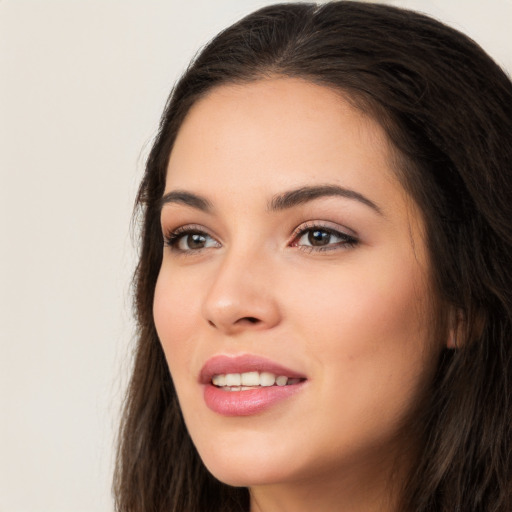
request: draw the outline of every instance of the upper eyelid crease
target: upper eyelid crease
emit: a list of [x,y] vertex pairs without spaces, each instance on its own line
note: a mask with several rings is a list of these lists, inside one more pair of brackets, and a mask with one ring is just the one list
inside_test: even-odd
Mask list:
[[313,230],[313,229],[324,230],[330,232],[337,233],[355,238],[359,238],[359,234],[355,231],[347,226],[343,226],[333,222],[324,220],[318,220],[314,221],[307,221],[302,223],[293,230],[293,234],[298,234],[304,231]]

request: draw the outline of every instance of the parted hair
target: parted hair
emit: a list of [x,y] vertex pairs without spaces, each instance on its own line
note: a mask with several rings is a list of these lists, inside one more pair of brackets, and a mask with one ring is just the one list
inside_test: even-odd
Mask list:
[[140,258],[134,276],[134,306],[138,329],[132,376],[127,393],[119,438],[114,485],[117,512],[240,512],[249,510],[249,490],[221,484],[206,470],[186,430],[152,315],[153,296],[162,258],[163,241],[159,220],[159,201],[164,192],[167,163],[178,131],[191,106],[215,87],[228,83],[242,83],[267,77],[297,77],[341,91],[353,104],[382,124],[394,148],[396,175],[421,209],[426,225],[426,243],[430,254],[433,292],[446,311],[456,311],[462,328],[457,329],[456,347],[443,351],[425,404],[415,420],[421,442],[416,462],[402,490],[401,512],[511,512],[512,506],[512,83],[503,70],[469,37],[423,14],[385,5],[338,0],[320,5],[302,3],[273,5],[254,12],[220,33],[199,53],[170,93],[135,202],[141,242]]

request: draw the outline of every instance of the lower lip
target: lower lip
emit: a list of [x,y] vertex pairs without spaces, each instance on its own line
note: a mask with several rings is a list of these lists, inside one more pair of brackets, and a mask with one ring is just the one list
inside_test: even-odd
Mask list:
[[255,389],[240,391],[226,391],[211,384],[206,385],[204,391],[204,399],[208,408],[217,413],[224,416],[248,416],[260,413],[295,394],[303,388],[304,382],[283,386],[272,386]]

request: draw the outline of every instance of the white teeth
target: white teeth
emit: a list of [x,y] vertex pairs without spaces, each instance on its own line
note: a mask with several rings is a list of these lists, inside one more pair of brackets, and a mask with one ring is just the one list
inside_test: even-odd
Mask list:
[[219,374],[220,375],[215,375],[212,379],[212,383],[216,386],[222,387],[220,386],[225,386],[225,375]]
[[241,376],[241,384],[244,386],[259,386],[260,384],[260,377],[258,371],[253,371],[255,372],[250,372],[242,373]]
[[222,388],[224,392],[225,391],[231,392],[234,391],[242,391],[254,389],[254,387],[237,386],[231,387],[225,386]]
[[275,381],[278,386],[284,386],[287,384],[288,380],[289,379],[285,376],[280,376],[276,378],[276,381]]
[[264,387],[269,387],[274,385],[276,379],[275,375],[269,372],[262,372],[260,375],[260,385]]
[[270,372],[262,372],[252,371],[239,374],[235,373],[214,375],[211,382],[218,387],[222,387],[226,390],[233,391],[242,391],[258,387],[285,386],[299,383],[303,379],[293,378],[289,378],[283,375],[275,377],[277,376]]
[[240,386],[241,382],[241,375],[239,374],[226,374],[225,379],[225,386],[231,386],[229,387],[236,386]]

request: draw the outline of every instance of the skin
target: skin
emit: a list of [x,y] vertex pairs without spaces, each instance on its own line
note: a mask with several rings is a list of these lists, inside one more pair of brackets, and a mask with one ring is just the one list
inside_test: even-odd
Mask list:
[[[415,442],[409,423],[431,381],[440,350],[447,341],[435,335],[428,260],[420,212],[395,177],[391,147],[380,125],[349,104],[337,91],[298,79],[275,78],[238,85],[223,85],[195,104],[180,129],[169,163],[165,192],[186,191],[209,200],[210,212],[178,201],[163,205],[161,219],[164,236],[182,227],[204,233],[204,248],[198,248],[186,234],[175,235],[174,246],[165,246],[154,301],[154,317],[189,432],[206,466],[219,479],[229,484],[250,487],[252,512],[319,510],[395,511],[400,483],[411,463]],[[224,417],[206,408],[198,375],[205,361],[218,354],[258,354],[302,373],[308,378],[299,393],[258,414],[244,417]],[[376,208],[354,198],[328,195],[270,212],[268,205],[273,198],[295,188],[326,185],[343,187],[366,197]],[[311,227],[332,229],[358,240],[349,244],[344,236],[324,235],[324,245],[311,246]]]

